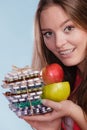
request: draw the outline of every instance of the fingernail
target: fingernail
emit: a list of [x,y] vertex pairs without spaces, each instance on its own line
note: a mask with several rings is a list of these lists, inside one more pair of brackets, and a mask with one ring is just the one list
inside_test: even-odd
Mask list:
[[43,98],[41,101],[42,104],[45,104],[46,102],[45,98],[44,100]]

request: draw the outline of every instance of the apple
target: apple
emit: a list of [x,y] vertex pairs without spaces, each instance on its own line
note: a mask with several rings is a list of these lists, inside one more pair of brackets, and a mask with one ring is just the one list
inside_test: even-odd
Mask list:
[[59,64],[55,63],[51,63],[53,64],[48,65],[42,69],[42,78],[44,82],[46,85],[49,84],[55,83],[63,81],[64,76],[64,72],[62,68]]
[[65,100],[69,97],[70,93],[70,85],[68,81],[63,82],[55,83],[44,86],[43,86],[41,98],[44,99],[49,99],[54,101],[59,102],[63,100]]

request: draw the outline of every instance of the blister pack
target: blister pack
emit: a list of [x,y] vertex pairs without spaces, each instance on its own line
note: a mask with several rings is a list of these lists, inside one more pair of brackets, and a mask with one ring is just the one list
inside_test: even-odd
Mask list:
[[9,107],[12,111],[16,113],[16,115],[20,117],[21,116],[31,115],[44,114],[49,112],[53,110],[49,107],[44,106],[41,102],[41,99],[42,89],[44,85],[42,78],[41,73],[40,71],[34,70],[28,67],[29,66],[22,68],[18,68],[15,66],[14,65],[12,71],[6,74],[3,81],[2,87],[6,89],[7,87],[9,90],[10,91],[6,91],[4,94],[7,99],[8,99],[9,103]]

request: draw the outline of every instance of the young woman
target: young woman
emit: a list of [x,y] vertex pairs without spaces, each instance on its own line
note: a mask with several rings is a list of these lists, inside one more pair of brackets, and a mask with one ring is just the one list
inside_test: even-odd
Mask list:
[[33,58],[32,67],[37,69],[41,69],[48,64],[54,63],[58,63],[63,67],[65,74],[65,80],[69,80],[71,87],[71,94],[69,99],[58,103],[48,100],[43,100],[42,103],[47,106],[49,106],[53,108],[53,112],[43,115],[35,116],[31,116],[21,117],[26,121],[33,127],[38,130],[58,130],[62,129],[67,130],[87,130],[87,67],[87,15],[87,0],[40,0],[36,14],[35,25],[35,39],[34,54]]

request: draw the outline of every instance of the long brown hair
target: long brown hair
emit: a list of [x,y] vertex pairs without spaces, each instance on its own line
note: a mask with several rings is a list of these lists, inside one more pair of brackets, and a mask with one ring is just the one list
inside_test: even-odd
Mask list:
[[[41,11],[50,6],[54,4],[61,6],[64,10],[69,16],[75,24],[76,24],[84,30],[86,31],[87,29],[87,0],[40,0],[38,6],[35,19],[35,38],[34,51],[32,63],[32,67],[38,69],[42,69],[46,64],[50,64],[55,62],[60,64],[63,68],[65,73],[65,80],[68,80],[70,83],[71,87],[71,91],[73,91],[74,87],[74,84],[76,76],[77,66],[74,66],[68,67],[62,64],[62,63],[49,49],[45,46],[44,42],[40,29],[40,17]],[[78,88],[73,95],[74,98],[77,103],[82,107],[83,111],[87,114],[87,68],[86,70],[87,63],[87,59],[86,57],[84,71],[83,76],[83,80],[79,87]]]

